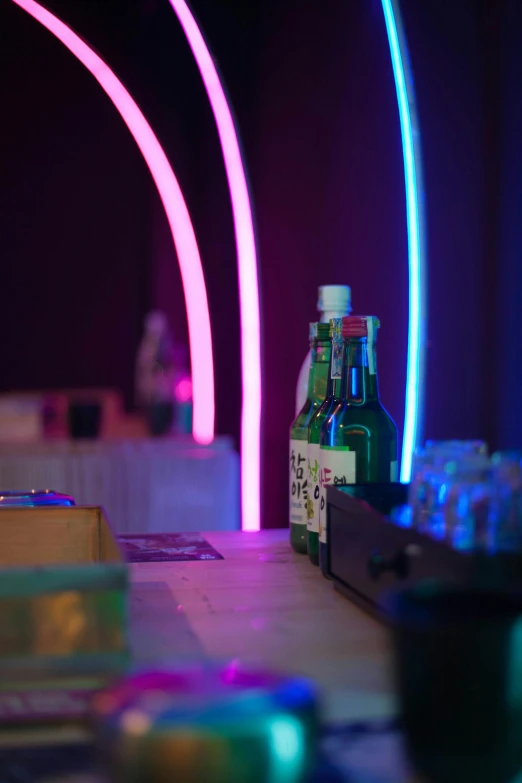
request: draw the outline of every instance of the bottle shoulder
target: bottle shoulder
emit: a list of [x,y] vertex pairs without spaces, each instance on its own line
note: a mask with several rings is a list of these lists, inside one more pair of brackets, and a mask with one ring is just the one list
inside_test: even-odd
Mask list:
[[397,434],[397,428],[394,421],[379,401],[370,401],[362,405],[355,405],[344,402],[338,402],[327,417],[323,427],[327,430],[334,428],[345,428],[353,426],[379,427],[377,428],[390,431],[390,435]]
[[311,353],[309,350],[303,361],[298,377],[296,391],[296,413],[299,414],[307,398],[309,377],[311,366]]
[[320,440],[320,433],[324,422],[332,412],[339,402],[335,397],[327,397],[319,407],[311,419],[309,425],[309,441],[313,444],[319,444]]
[[290,428],[290,437],[296,439],[308,439],[308,430],[310,422],[312,418],[320,407],[321,401],[307,399],[303,407],[293,422]]

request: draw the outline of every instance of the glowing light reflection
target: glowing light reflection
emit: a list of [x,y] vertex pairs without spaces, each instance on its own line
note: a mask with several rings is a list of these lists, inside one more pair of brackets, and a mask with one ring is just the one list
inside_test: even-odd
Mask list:
[[397,0],[382,0],[397,95],[403,151],[405,179],[408,243],[409,283],[409,313],[407,369],[404,432],[400,480],[404,483],[410,481],[413,452],[421,436],[424,406],[426,295],[426,261],[423,206],[424,196],[421,159],[420,136],[416,114],[413,80],[399,6]]
[[183,28],[201,74],[215,119],[222,149],[231,198],[237,250],[241,328],[242,404],[241,443],[241,488],[242,530],[255,531],[260,530],[260,437],[262,394],[261,377],[260,316],[256,246],[251,207],[245,173],[236,130],[228,102],[212,57],[201,32],[185,0],[169,0]]
[[305,755],[305,738],[302,724],[295,717],[288,715],[280,715],[272,720],[269,727],[272,753],[272,781],[286,781],[292,778],[298,778],[303,771]]
[[93,75],[115,106],[134,138],[147,164],[157,188],[165,210],[178,256],[186,305],[189,335],[194,404],[193,419],[193,436],[199,443],[208,443],[212,441],[214,434],[215,403],[214,398],[214,378],[211,331],[206,290],[200,256],[192,224],[181,190],[168,160],[158,140],[140,109],[127,90],[104,61],[62,21],[33,0],[12,0],[44,26],[64,44]]

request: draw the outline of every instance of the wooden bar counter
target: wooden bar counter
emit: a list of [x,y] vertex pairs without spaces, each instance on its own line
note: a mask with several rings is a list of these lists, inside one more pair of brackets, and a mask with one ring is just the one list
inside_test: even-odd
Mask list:
[[326,720],[337,721],[390,717],[394,713],[387,630],[334,591],[332,586],[304,556],[295,555],[290,548],[287,530],[273,530],[256,533],[220,532],[203,534],[207,540],[226,559],[211,561],[132,564],[131,625],[131,643],[135,659],[141,663],[168,662],[180,658],[191,659],[204,657],[222,659],[238,658],[243,661],[313,678],[323,690]]

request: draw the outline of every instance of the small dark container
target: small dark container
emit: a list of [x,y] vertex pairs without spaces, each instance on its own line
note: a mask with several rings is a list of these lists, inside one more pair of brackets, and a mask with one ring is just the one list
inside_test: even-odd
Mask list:
[[90,402],[70,402],[68,409],[68,427],[71,438],[76,439],[80,439],[84,438],[91,439],[95,439],[99,437],[101,426],[102,411],[100,403]]
[[488,590],[479,586],[459,586],[433,581],[396,593],[389,599],[388,607],[392,628],[399,699],[408,751],[416,770],[430,783],[509,783],[522,769],[522,592]]

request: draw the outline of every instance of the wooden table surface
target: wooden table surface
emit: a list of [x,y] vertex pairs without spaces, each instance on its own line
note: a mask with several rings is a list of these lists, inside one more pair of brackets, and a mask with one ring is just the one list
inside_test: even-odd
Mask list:
[[333,590],[332,586],[304,556],[295,555],[290,548],[287,529],[256,533],[224,532],[204,533],[205,538],[224,556],[225,560],[188,562],[136,564],[132,566],[131,621],[131,642],[135,658],[141,662],[173,661],[177,658],[238,658],[243,661],[314,678],[324,693],[325,718],[331,722],[392,716],[394,711],[387,632],[383,627]]

